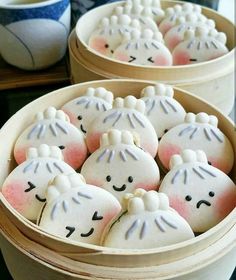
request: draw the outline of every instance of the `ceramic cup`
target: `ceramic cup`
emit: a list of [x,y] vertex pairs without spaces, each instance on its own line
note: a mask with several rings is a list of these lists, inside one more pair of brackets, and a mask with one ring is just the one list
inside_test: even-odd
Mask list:
[[22,69],[29,70],[34,70],[46,68],[52,65],[61,59],[65,54],[67,46],[67,39],[70,29],[70,20],[71,12],[69,0],[0,0],[0,52],[2,57],[10,64]]

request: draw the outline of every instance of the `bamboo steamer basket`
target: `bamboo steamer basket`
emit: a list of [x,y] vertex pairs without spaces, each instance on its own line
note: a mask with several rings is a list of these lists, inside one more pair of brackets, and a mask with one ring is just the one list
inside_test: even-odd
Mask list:
[[[209,61],[190,65],[169,67],[157,67],[133,65],[128,63],[121,62],[102,56],[87,45],[88,39],[93,30],[95,29],[102,18],[111,14],[112,10],[123,2],[116,2],[98,7],[88,12],[79,19],[76,26],[76,40],[72,35],[69,42],[72,46],[69,49],[74,51],[70,53],[71,59],[71,70],[74,82],[77,83],[92,80],[90,79],[119,78],[124,78],[157,81],[178,86],[183,89],[187,90],[201,97],[216,106],[226,114],[230,113],[233,107],[234,101],[234,70],[235,48],[235,27],[233,23],[213,10],[208,8],[202,7],[202,13],[216,22],[216,26],[218,30],[226,33],[228,41],[227,45],[230,51],[229,53],[219,58]],[[160,2],[164,9],[177,4],[182,4],[185,2],[164,0]],[[77,42],[77,47],[74,47],[75,39]],[[82,72],[84,67],[86,71]]]
[[[0,244],[4,254],[8,255],[7,259],[15,258],[16,263],[22,253],[22,260],[24,256],[26,263],[28,258],[34,258],[35,270],[42,266],[42,270],[47,270],[50,277],[37,279],[53,279],[55,273],[70,275],[71,271],[76,274],[75,278],[69,275],[67,279],[93,279],[95,278],[81,278],[80,271],[98,273],[95,279],[131,279],[205,279],[214,279],[215,269],[219,268],[217,275],[223,275],[216,278],[226,280],[233,270],[233,262],[235,265],[236,243],[236,208],[223,220],[213,228],[193,239],[166,247],[144,250],[127,250],[107,248],[79,242],[69,242],[44,232],[37,226],[23,217],[15,211],[0,193],[0,207],[2,239]],[[67,87],[48,94],[30,103],[15,114],[0,130],[0,185],[14,167],[13,148],[18,135],[29,125],[36,112],[43,110],[52,105],[58,108],[68,101],[83,94],[88,87],[104,87],[113,92],[115,96],[124,96],[130,94],[137,96],[144,87],[153,83],[147,81],[119,80],[105,80],[84,83]],[[175,97],[188,111],[197,112],[203,111],[217,116],[219,120],[219,127],[231,141],[236,158],[236,141],[234,124],[218,110],[198,97],[175,87]],[[236,182],[236,162],[231,173],[231,178]],[[22,240],[14,235],[19,234],[29,245],[26,249],[22,244]],[[212,248],[218,248],[219,254],[215,251],[210,254]],[[42,257],[40,249],[45,253]],[[59,277],[55,279],[66,279]],[[177,275],[187,275],[182,277]]]

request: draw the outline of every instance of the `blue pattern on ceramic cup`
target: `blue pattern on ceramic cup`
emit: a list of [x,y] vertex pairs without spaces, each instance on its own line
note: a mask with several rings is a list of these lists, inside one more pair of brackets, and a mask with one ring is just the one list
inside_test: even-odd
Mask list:
[[29,70],[33,70],[45,68],[59,61],[65,54],[67,46],[67,40],[70,29],[70,0],[56,0],[54,1],[47,1],[39,3],[25,6],[23,5],[18,5],[17,8],[11,8],[11,5],[0,6],[0,52],[2,56],[8,63],[23,69]]

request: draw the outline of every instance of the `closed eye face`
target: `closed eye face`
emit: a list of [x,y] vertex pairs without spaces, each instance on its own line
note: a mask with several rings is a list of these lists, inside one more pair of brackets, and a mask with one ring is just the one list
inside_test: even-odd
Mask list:
[[25,189],[25,191],[23,192],[28,192],[34,189],[35,188],[37,187],[32,183],[30,181],[26,183],[29,185],[29,188]]
[[193,62],[197,62],[197,59],[195,58],[190,58],[189,61]]
[[75,230],[75,227],[66,226],[66,229],[69,231],[66,236],[67,238],[72,235]]
[[134,61],[135,59],[136,61],[136,57],[132,56],[130,56],[130,60],[128,61],[129,63]]
[[152,57],[150,57],[146,60],[152,63],[154,63],[154,59],[153,61]]

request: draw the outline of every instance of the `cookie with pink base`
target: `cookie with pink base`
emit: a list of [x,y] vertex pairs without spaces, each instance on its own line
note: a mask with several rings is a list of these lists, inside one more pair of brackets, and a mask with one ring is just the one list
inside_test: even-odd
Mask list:
[[128,192],[132,192],[134,189],[141,188],[148,190],[157,189],[160,177],[158,166],[152,156],[135,145],[135,140],[132,134],[128,131],[123,131],[112,129],[105,133],[101,137],[100,144],[100,148],[90,155],[83,165],[81,172],[87,183],[101,187],[110,192],[121,202],[123,195]]
[[50,146],[43,144],[36,148],[28,148],[26,161],[17,166],[7,177],[2,187],[2,193],[11,205],[13,207],[22,215],[28,219],[35,221],[42,206],[46,199],[45,194],[47,186],[50,180],[52,180],[56,175],[64,173],[66,174],[75,172],[73,168],[64,162],[61,150],[55,146]]
[[188,240],[194,237],[193,231],[187,222],[175,211],[170,207],[168,198],[165,194],[152,191],[147,192],[142,189],[138,189],[132,194],[128,194],[124,197],[123,210],[122,214],[115,218],[112,224],[109,224],[102,237],[103,245],[107,247],[134,249],[147,249],[161,247],[177,243]]
[[141,28],[140,23],[137,19],[131,19],[131,17],[127,15],[121,15],[112,15],[110,18],[106,17],[102,19],[97,29],[90,35],[89,39],[88,44],[91,48],[104,55],[110,57],[113,53],[116,47],[121,43],[124,33],[129,32],[135,28],[137,29]]
[[187,30],[184,35],[184,40],[177,45],[174,49],[172,53],[173,57],[173,65],[181,65],[192,64],[211,60],[227,54],[229,51],[225,44],[227,39],[225,33],[216,31],[215,29],[208,30],[205,28],[199,27],[194,30]]
[[[197,15],[201,14],[201,6],[192,4],[190,3],[183,3],[185,4],[181,5],[178,4],[172,7],[170,7],[165,10],[165,14],[164,18],[161,22],[158,27],[163,36],[173,27],[174,27],[178,19],[179,18],[186,15],[191,15],[195,14]],[[204,17],[206,16],[201,15]]]
[[70,101],[63,105],[61,109],[69,116],[71,123],[79,129],[86,135],[87,128],[92,121],[99,116],[100,113],[112,108],[113,97],[113,93],[109,91],[102,87],[97,88],[88,88],[83,96],[81,96]]
[[187,15],[181,17],[176,20],[176,22],[175,26],[170,29],[165,35],[164,38],[165,44],[169,49],[172,52],[177,45],[184,39],[184,35],[187,30],[193,30],[197,27],[201,27],[207,29],[205,30],[209,30],[215,28],[215,24],[214,20],[208,19],[201,14],[190,14],[192,15],[187,14]]
[[150,29],[146,29],[143,31],[136,30],[129,33],[124,34],[124,39],[119,47],[116,48],[112,57],[118,60],[132,64],[142,65],[149,66],[168,66],[172,65],[172,56],[170,52],[163,42],[163,38],[161,33],[157,32],[153,33]]
[[182,216],[187,220],[194,232],[204,232],[214,226],[226,217],[236,206],[236,186],[232,180],[224,173],[218,169],[208,164],[206,154],[202,151],[199,150],[195,151],[186,149],[182,151],[180,155],[172,155],[170,162],[170,171],[167,173],[162,182],[159,191],[165,193],[169,198],[171,207],[173,207]]
[[146,115],[154,127],[158,137],[159,141],[163,135],[170,129],[175,126],[183,122],[185,117],[186,113],[184,109],[180,103],[173,98],[174,94],[174,90],[171,86],[159,83],[154,86],[149,86],[143,89],[141,93],[141,99],[145,102],[146,106]]
[[144,149],[144,151],[149,152],[153,158],[156,155],[158,146],[158,141],[156,133],[151,123],[148,119],[144,114],[145,110],[145,104],[143,100],[137,99],[133,96],[128,96],[124,98],[119,97],[114,100],[112,109],[102,113],[93,121],[89,127],[87,134],[86,141],[90,154],[100,147],[100,139],[101,135],[111,129],[126,130],[130,131],[133,135],[139,135],[140,139],[140,147]]
[[199,150],[203,150],[206,154],[209,164],[210,164],[228,174],[232,168],[234,161],[234,155],[232,146],[227,136],[223,134],[221,130],[217,127],[218,123],[217,117],[213,115],[209,115],[202,112],[197,114],[191,113],[186,114],[184,123],[178,125],[169,130],[166,134],[165,133],[159,143],[158,156],[164,167],[168,169],[171,156],[175,154],[180,154],[182,150],[187,149]]
[[68,116],[61,110],[57,110],[53,107],[48,107],[45,111],[37,113],[35,119],[20,135],[17,140],[15,144],[14,151],[14,157],[18,164],[26,160],[26,156],[25,158],[26,150],[30,147],[37,147],[41,144],[46,144],[50,145],[57,146],[62,150],[64,161],[70,165],[75,169],[79,168],[82,164],[86,158],[87,154],[87,148],[85,142],[84,134],[73,125],[71,124]]
[[101,188],[87,184],[81,174],[76,173],[74,174],[56,176],[53,181],[48,187],[46,195],[47,203],[42,209],[37,222],[41,229],[50,233],[51,234],[72,240],[98,245],[100,244],[100,238],[105,227],[111,220],[115,216],[120,212],[121,208],[120,204],[113,195]]

